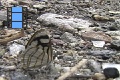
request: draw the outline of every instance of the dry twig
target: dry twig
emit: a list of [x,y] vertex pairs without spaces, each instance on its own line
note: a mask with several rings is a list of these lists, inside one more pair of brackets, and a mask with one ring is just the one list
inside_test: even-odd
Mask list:
[[87,63],[87,59],[84,59],[77,64],[77,65],[72,68],[71,69],[71,70],[65,73],[56,80],[64,80],[65,79],[78,70],[79,68]]
[[10,41],[17,39],[24,36],[24,30],[22,28],[21,31],[19,33],[10,35],[11,36],[4,37],[4,39],[0,39],[0,44],[5,44]]

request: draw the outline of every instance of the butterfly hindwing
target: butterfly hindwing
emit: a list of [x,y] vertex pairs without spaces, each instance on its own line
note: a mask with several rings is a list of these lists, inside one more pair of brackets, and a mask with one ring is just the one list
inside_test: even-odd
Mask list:
[[41,67],[51,62],[53,58],[51,57],[53,56],[52,51],[51,42],[48,34],[46,30],[44,29],[42,29],[40,30],[36,32],[35,32],[28,42],[26,46],[26,49],[23,54],[23,59],[22,60],[23,64],[23,68],[26,69],[37,67]]

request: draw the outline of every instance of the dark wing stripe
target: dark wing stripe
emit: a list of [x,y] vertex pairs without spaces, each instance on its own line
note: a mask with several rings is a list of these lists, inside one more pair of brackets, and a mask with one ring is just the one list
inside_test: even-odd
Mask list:
[[[35,62],[36,65],[38,59],[42,57],[39,56],[45,55],[44,50],[44,46],[43,49],[42,47],[43,51],[40,55],[39,54],[36,60],[36,64]],[[43,63],[39,64],[42,65],[42,64]],[[42,60],[41,61],[42,63]]]
[[[38,39],[49,39],[49,38],[46,34],[46,36],[37,37],[32,40],[33,41],[38,41],[39,43],[37,44],[41,45],[43,43],[39,41],[41,40]],[[31,45],[31,42],[28,44]],[[46,44],[48,44],[47,42]]]
[[35,49],[35,51],[33,54],[29,55],[28,62],[27,60],[28,64],[26,65],[30,65],[31,61],[31,57],[35,56],[33,55],[36,54],[37,50],[38,52],[38,47],[36,51]]
[[50,47],[49,51],[50,50],[48,54],[50,54],[49,58],[50,56],[52,62],[53,58],[53,52],[51,44],[51,39],[49,43],[49,49]]
[[23,66],[25,66],[25,56],[26,56],[28,51],[33,48],[34,48],[36,47],[32,47],[30,48],[26,51],[25,52],[23,55]]
[[41,45],[43,47],[48,46],[49,43],[42,43],[38,38],[37,41],[38,42],[37,46]]
[[44,39],[49,39],[49,36],[47,35],[42,35],[42,36],[34,38],[33,41],[35,40]]
[[53,52],[52,47],[50,47],[50,51],[51,55],[50,54],[51,60],[52,62],[53,58]]
[[43,51],[44,52],[40,55],[39,55],[36,61],[36,64],[39,59],[40,58],[42,57],[39,57],[43,54],[43,56],[41,60],[41,61],[40,65],[41,63],[40,67],[42,65],[43,59],[45,55],[45,52]]
[[[36,61],[34,67],[36,67],[37,61],[39,60],[40,57],[41,56],[43,55],[43,56],[46,55],[42,52],[40,55],[38,55],[38,57],[36,58]],[[41,62],[39,66],[41,66],[42,64]],[[42,61],[41,61],[42,62]]]
[[48,58],[47,57],[47,62],[49,62],[49,48],[48,46],[47,52]]

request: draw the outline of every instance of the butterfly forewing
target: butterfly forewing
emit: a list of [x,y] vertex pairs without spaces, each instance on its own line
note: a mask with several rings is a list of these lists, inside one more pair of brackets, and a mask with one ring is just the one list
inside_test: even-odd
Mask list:
[[51,62],[53,58],[51,43],[49,36],[46,30],[44,29],[42,29],[34,33],[30,40],[28,42],[26,46],[26,50],[24,51],[22,56],[23,58],[22,60],[23,64],[23,68],[26,69],[35,68],[39,68]]

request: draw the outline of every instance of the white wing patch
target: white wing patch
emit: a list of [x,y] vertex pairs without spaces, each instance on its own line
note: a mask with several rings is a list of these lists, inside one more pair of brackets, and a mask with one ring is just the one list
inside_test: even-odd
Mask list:
[[47,39],[41,39],[39,40],[43,43],[49,43],[49,40]]

